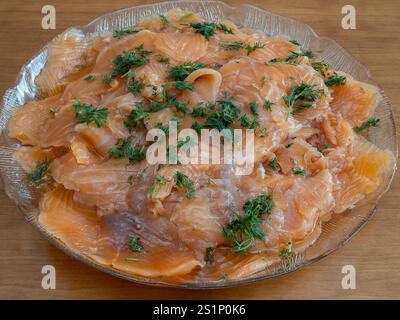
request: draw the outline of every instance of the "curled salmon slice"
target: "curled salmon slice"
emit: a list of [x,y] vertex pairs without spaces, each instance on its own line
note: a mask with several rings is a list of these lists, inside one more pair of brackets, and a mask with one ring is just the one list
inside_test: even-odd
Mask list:
[[206,53],[208,45],[208,42],[205,37],[199,34],[187,33],[157,33],[154,38],[154,45],[157,51],[168,56],[172,57],[175,61],[183,63],[190,61],[193,62],[198,60],[203,57]]
[[331,94],[333,99],[330,105],[332,111],[341,114],[343,118],[349,121],[354,126],[360,125],[370,117],[381,99],[378,89],[373,85],[355,80],[350,76],[346,74],[346,83],[343,85],[331,87]]
[[69,82],[79,78],[90,71],[100,50],[107,46],[110,40],[107,36],[103,37],[99,37],[92,39],[87,39],[80,35],[72,33],[63,33],[51,43],[48,49],[48,61],[38,77],[36,77],[35,82],[41,92],[49,95],[53,95],[62,91],[65,85]]
[[10,120],[8,127],[8,136],[17,139],[23,144],[28,145],[39,145],[42,130],[47,120],[53,118],[60,105],[60,95],[56,95],[39,101],[33,101],[28,103],[22,108],[17,108],[13,116]]

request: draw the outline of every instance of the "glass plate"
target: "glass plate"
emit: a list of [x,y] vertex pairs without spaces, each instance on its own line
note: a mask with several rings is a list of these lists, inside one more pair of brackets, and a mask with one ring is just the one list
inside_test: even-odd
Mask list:
[[[353,209],[334,216],[330,222],[323,224],[322,233],[317,242],[302,253],[293,255],[290,259],[270,266],[263,270],[236,281],[192,283],[178,283],[165,280],[151,279],[133,275],[100,265],[76,250],[67,246],[55,238],[40,226],[37,219],[39,213],[35,199],[35,191],[30,188],[25,175],[10,154],[19,146],[16,141],[8,138],[6,132],[7,124],[14,109],[39,96],[33,80],[39,74],[47,59],[47,45],[27,63],[22,68],[16,81],[16,85],[6,91],[3,100],[3,108],[0,115],[0,128],[2,132],[0,144],[0,163],[1,175],[7,195],[15,201],[27,220],[46,236],[50,242],[69,255],[102,271],[124,279],[144,284],[192,288],[218,288],[250,283],[287,274],[321,259],[342,246],[358,232],[371,218],[377,210],[377,201],[390,186],[395,170],[395,165],[378,190],[364,199]],[[297,40],[302,44],[304,49],[309,49],[319,53],[317,58],[330,64],[336,69],[350,74],[358,80],[373,83],[369,71],[332,39],[319,37],[307,24],[266,11],[247,4],[233,7],[218,1],[172,1],[127,8],[101,16],[84,26],[71,28],[67,32],[75,33],[81,36],[94,36],[105,31],[132,27],[144,18],[178,8],[195,12],[207,20],[229,19],[241,27],[253,28],[272,36],[281,36]],[[381,119],[380,126],[372,131],[368,139],[381,148],[391,150],[397,159],[397,145],[396,132],[391,105],[381,89],[382,100],[376,110],[376,115]]]

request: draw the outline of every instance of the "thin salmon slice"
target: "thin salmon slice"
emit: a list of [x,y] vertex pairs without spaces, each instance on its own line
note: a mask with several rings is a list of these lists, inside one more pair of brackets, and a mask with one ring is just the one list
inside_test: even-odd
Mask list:
[[373,85],[355,80],[347,74],[346,84],[339,86],[332,86],[332,98],[331,107],[333,112],[339,113],[354,126],[360,125],[370,117],[374,111],[380,100],[380,95],[378,89]]

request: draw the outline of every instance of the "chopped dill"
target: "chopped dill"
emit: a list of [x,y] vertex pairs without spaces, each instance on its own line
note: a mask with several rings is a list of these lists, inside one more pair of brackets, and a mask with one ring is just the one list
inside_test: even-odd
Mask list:
[[144,87],[144,82],[141,80],[136,80],[134,76],[130,78],[127,83],[127,87],[132,94],[136,96],[136,95],[140,94],[141,91]]
[[190,84],[185,81],[176,81],[172,84],[176,89],[181,90],[185,90],[194,91],[195,89],[194,85]]
[[139,237],[134,237],[136,238],[130,238],[128,241],[130,251],[131,250],[137,252],[139,252],[143,250],[143,246],[142,245]]
[[292,167],[292,171],[294,174],[303,175],[301,176],[306,176],[307,174],[305,170],[295,167]]
[[215,247],[207,247],[205,251],[205,257],[204,259],[207,264],[211,264],[213,261],[213,255],[215,251]]
[[188,176],[183,173],[179,171],[177,171],[175,175],[175,179],[176,185],[177,187],[186,189],[186,197],[189,198],[193,198],[194,194],[194,185],[192,181],[190,180]]
[[177,81],[183,81],[190,73],[194,71],[205,67],[203,63],[199,62],[199,63],[190,64],[190,63],[185,64],[171,67],[169,70],[168,75],[169,78],[174,80]]
[[115,146],[114,146],[109,150],[109,154],[111,157],[118,158],[126,157],[129,161],[133,163],[142,161],[145,157],[145,147],[143,146],[139,148],[134,144],[131,143],[129,138],[123,138],[125,139],[120,139]]
[[237,209],[232,208],[234,219],[230,221],[224,229],[224,235],[228,241],[232,243],[234,252],[237,253],[245,252],[252,248],[257,238],[261,240],[265,240],[265,235],[261,229],[261,225],[264,220],[263,215],[271,215],[274,204],[272,197],[272,194],[267,194],[263,191],[260,195],[252,199],[246,201],[243,207],[245,213],[240,214]]
[[29,182],[33,185],[38,186],[44,182],[45,181],[45,177],[49,169],[50,161],[46,160],[44,161],[38,162],[34,170],[28,174],[28,178]]
[[257,42],[253,44],[248,44],[245,48],[247,51],[247,55],[249,55],[256,50],[260,48],[264,48],[265,46],[266,45],[259,42]]
[[250,109],[251,113],[255,116],[258,116],[259,115],[259,111],[257,107],[257,105],[255,101],[251,101],[253,102],[250,102]]
[[149,114],[149,112],[145,111],[142,106],[141,102],[136,102],[135,104],[135,108],[131,111],[127,118],[127,120],[123,123],[127,126],[125,127],[131,128],[135,127],[137,128],[142,127],[142,123],[143,119],[147,117]]
[[97,108],[90,104],[86,104],[82,103],[76,98],[73,104],[73,106],[75,113],[76,119],[78,123],[84,123],[88,124],[94,122],[96,126],[100,128],[106,123],[108,114],[109,113],[107,108]]
[[355,127],[355,131],[357,132],[361,132],[370,128],[371,127],[377,127],[380,121],[380,119],[375,117],[372,117],[366,121],[360,126],[359,127]]
[[95,80],[97,76],[94,74],[90,74],[86,76],[83,80],[87,81],[91,81]]
[[290,241],[286,241],[284,244],[284,248],[280,251],[280,257],[283,259],[287,258],[288,257],[289,257],[292,252],[292,243]]
[[229,50],[236,51],[245,48],[244,44],[242,42],[238,41],[233,41],[235,42],[222,42],[220,43],[222,48]]
[[127,28],[128,29],[124,29],[114,30],[113,35],[113,37],[120,39],[125,36],[129,34],[140,32],[138,30]]

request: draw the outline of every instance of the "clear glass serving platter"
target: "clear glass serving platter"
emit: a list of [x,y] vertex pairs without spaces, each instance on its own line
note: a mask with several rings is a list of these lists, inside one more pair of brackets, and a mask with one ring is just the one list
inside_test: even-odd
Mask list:
[[[103,266],[93,261],[74,249],[66,246],[41,227],[38,222],[38,211],[35,191],[28,184],[26,175],[11,156],[13,151],[20,146],[17,142],[7,137],[7,124],[15,108],[39,97],[34,81],[47,61],[47,45],[22,67],[14,87],[6,91],[3,100],[3,108],[0,115],[1,138],[0,143],[0,166],[4,189],[8,196],[14,200],[25,217],[32,224],[53,244],[69,255],[102,271],[124,279],[144,284],[192,288],[218,288],[244,284],[284,275],[316,262],[341,247],[359,231],[371,218],[377,210],[377,202],[390,185],[396,168],[386,177],[380,188],[357,204],[355,208],[338,215],[334,215],[328,223],[323,224],[321,236],[316,243],[300,254],[295,254],[288,260],[270,266],[245,278],[235,281],[192,283],[179,283],[136,276]],[[320,37],[306,24],[247,4],[234,7],[218,1],[171,1],[128,8],[104,15],[81,27],[73,27],[67,31],[78,35],[91,37],[104,32],[133,26],[143,19],[176,8],[195,12],[209,21],[227,19],[232,21],[240,27],[254,28],[271,36],[280,36],[298,40],[304,48],[318,53],[317,59],[328,63],[336,69],[341,70],[364,82],[374,83],[368,70],[331,38]],[[381,148],[391,150],[397,159],[397,146],[396,131],[391,104],[381,89],[382,99],[376,110],[376,116],[380,118],[380,126],[372,131],[368,139]]]

